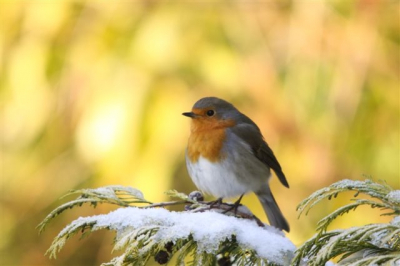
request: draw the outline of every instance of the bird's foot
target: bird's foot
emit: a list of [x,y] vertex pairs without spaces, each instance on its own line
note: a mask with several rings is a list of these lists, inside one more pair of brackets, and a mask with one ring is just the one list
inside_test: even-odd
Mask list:
[[227,209],[223,212],[224,214],[229,212],[232,211],[233,211],[234,215],[236,216],[239,206],[241,206],[241,204],[240,203],[242,198],[244,194],[242,194],[237,201],[236,200],[232,206],[231,204],[231,207]]
[[213,207],[219,208],[220,208],[220,207],[222,203],[222,198],[223,200],[222,196],[221,198],[216,199],[218,200],[208,202],[207,204],[208,204],[210,209],[215,208]]

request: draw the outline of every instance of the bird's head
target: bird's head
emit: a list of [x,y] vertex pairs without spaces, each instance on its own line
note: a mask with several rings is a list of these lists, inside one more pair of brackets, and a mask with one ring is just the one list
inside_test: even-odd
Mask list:
[[197,101],[194,105],[191,112],[184,112],[182,115],[192,118],[192,132],[205,130],[209,130],[219,128],[223,128],[230,127],[235,125],[241,113],[236,109],[233,105],[226,101],[215,97],[206,97]]

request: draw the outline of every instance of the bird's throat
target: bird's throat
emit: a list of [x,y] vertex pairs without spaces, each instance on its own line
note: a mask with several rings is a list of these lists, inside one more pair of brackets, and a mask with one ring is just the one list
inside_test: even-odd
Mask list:
[[223,121],[219,121],[214,123],[207,123],[195,121],[192,122],[192,130],[191,134],[189,138],[188,149],[188,156],[192,163],[196,163],[201,155],[203,157],[211,162],[217,162],[223,159],[225,155],[222,151],[223,145],[226,139],[226,128],[234,126],[235,122],[232,120],[227,120]]

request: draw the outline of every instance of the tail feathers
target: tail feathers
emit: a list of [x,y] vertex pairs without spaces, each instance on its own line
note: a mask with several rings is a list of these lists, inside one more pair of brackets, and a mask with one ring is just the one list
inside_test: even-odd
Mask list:
[[264,191],[262,192],[264,193],[257,194],[259,200],[264,209],[265,212],[271,225],[282,230],[289,232],[290,228],[288,223],[284,217],[277,204],[271,192],[268,187],[268,190]]

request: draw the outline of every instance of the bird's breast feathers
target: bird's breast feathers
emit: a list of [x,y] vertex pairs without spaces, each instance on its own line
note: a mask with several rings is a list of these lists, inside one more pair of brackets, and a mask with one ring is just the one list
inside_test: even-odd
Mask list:
[[[216,138],[215,131],[212,135],[212,138],[205,141],[200,136],[194,140],[199,142],[196,146],[196,150],[190,147],[194,144],[188,146],[186,157],[187,166],[190,176],[197,187],[208,194],[218,197],[230,197],[237,196],[250,191],[255,191],[268,182],[270,174],[270,169],[266,166],[254,156],[249,145],[237,136],[226,131],[218,132],[220,138],[218,143],[211,144]],[[205,139],[207,134],[202,135]],[[216,149],[217,144],[221,146]]]
[[192,162],[197,162],[201,156],[205,158],[211,162],[216,162],[223,159],[225,155],[222,151],[223,146],[227,136],[226,133],[226,128],[234,126],[235,122],[232,120],[228,120],[226,121],[220,121],[213,123],[209,123],[201,121],[193,121],[192,123],[191,134],[189,138],[187,153],[188,158]]

